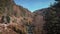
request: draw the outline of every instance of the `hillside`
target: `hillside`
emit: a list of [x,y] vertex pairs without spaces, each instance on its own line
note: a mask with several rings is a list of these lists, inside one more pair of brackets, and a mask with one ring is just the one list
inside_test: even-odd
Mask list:
[[[33,16],[33,15],[28,9],[24,8],[21,6],[16,5],[14,1],[12,0],[0,0],[0,33],[3,34],[28,34],[26,29],[27,27],[27,25],[31,24],[33,19],[32,20]],[[9,18],[6,18],[7,17]]]

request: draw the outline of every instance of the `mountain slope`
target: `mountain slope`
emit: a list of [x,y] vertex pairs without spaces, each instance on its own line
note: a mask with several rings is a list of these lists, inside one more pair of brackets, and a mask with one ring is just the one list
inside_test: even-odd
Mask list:
[[[33,19],[32,20],[33,14],[34,13],[31,13],[28,9],[24,8],[21,6],[16,5],[13,0],[1,0],[0,3],[1,1],[0,6],[0,29],[1,31],[0,32],[3,34],[8,34],[6,33],[11,34],[28,34],[27,29],[26,31],[27,25],[31,24]],[[10,16],[7,18],[5,17]],[[9,20],[9,24],[8,22]],[[4,21],[4,19],[5,19],[5,20]],[[7,19],[8,19],[8,20],[7,21]],[[5,31],[5,32],[4,33],[4,31]]]

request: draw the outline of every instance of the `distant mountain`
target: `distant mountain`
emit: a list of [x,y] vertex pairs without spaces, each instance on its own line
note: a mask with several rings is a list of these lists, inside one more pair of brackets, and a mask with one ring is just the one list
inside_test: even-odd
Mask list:
[[36,31],[35,33],[38,34],[43,34],[43,25],[45,22],[44,17],[47,10],[48,12],[48,8],[43,8],[45,9],[40,9],[33,12],[34,14],[34,18],[33,18]]

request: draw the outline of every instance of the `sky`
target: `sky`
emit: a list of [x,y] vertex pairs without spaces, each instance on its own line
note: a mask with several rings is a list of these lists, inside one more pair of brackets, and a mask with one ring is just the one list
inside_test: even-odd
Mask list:
[[50,6],[50,4],[54,3],[54,0],[14,0],[17,5],[20,5],[24,7],[25,8],[26,8],[32,12],[39,9],[46,8]]

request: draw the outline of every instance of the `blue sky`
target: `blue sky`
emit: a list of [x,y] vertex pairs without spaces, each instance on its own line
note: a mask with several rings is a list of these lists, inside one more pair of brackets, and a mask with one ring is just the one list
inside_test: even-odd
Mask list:
[[20,5],[28,9],[33,12],[34,11],[38,9],[40,9],[44,8],[49,7],[50,3],[54,3],[54,0],[14,0],[17,5]]

